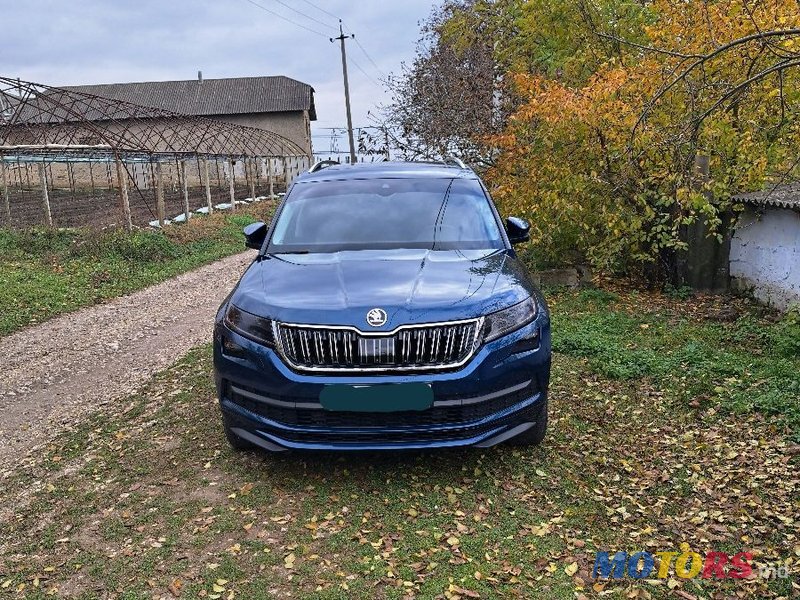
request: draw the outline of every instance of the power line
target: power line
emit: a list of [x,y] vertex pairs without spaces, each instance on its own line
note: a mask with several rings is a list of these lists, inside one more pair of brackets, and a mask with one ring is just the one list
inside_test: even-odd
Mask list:
[[372,77],[351,57],[348,60],[374,85],[378,87],[383,87],[382,84],[377,81]]
[[381,77],[386,78],[386,75],[368,53],[357,38],[353,37],[357,45],[362,52],[370,62],[376,70]]
[[[363,46],[350,27],[345,24],[345,27],[353,37],[360,50],[375,69],[381,78],[386,78],[386,75]],[[341,21],[341,18],[309,0],[302,0],[303,2],[328,16]],[[328,25],[302,12],[290,7],[294,11],[321,24],[328,26]],[[283,5],[288,6],[283,0],[275,0]],[[362,72],[364,71],[358,67]]]
[[341,18],[339,17],[308,0],[302,0],[307,4],[315,8],[328,16],[338,20]]
[[261,9],[262,10],[275,16],[294,25],[324,38],[328,38],[329,36],[315,29],[306,26],[293,20],[270,9],[260,4],[254,0],[244,0],[247,2]]
[[360,50],[369,61],[375,69],[379,76],[385,79],[386,75],[382,70],[372,58],[366,49],[355,35],[353,31],[349,26],[345,25],[345,27],[353,36],[353,38]]
[[337,28],[328,23],[324,22],[293,7],[284,1],[282,0],[274,0],[283,6],[296,13],[314,22],[323,26],[331,29],[335,30]]
[[[322,37],[330,37],[324,33],[295,21],[262,5],[254,0],[245,0],[245,1],[262,10],[296,26]],[[335,28],[292,7],[282,0],[274,0],[277,2],[295,12],[315,22],[327,27]],[[379,87],[383,85],[371,76],[351,57],[349,60],[372,84]],[[381,76],[385,78],[385,75],[366,51],[361,43],[352,35],[357,45]],[[335,16],[310,2],[306,2],[328,15]]]

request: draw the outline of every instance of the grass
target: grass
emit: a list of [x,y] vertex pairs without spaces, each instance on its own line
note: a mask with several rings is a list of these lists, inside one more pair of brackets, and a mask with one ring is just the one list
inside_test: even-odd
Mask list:
[[631,291],[612,292],[592,289],[551,297],[557,309],[554,313],[554,350],[584,359],[593,371],[611,379],[628,380],[650,380],[687,405],[710,410],[719,409],[741,415],[771,418],[776,428],[800,442],[800,312],[795,310],[782,317],[746,301],[715,296],[665,295]]
[[252,205],[234,215],[217,213],[209,217],[195,218],[185,225],[170,226],[163,231],[141,230],[128,234],[120,230],[56,229],[0,230],[0,329],[1,336],[60,314],[135,291],[232,254],[244,250],[241,228],[248,223],[269,218],[274,205],[266,203],[262,206]]
[[[654,293],[617,287],[576,291],[551,290],[555,356],[550,434],[543,447],[381,455],[270,456],[232,453],[222,436],[210,373],[210,349],[199,349],[153,380],[145,390],[61,436],[25,468],[5,476],[0,487],[0,596],[38,598],[46,596],[144,598],[156,597],[265,598],[288,595],[307,598],[570,598],[600,595],[619,597],[789,597],[797,593],[790,580],[731,582],[691,580],[596,582],[590,576],[595,550],[678,550],[683,542],[698,552],[752,550],[759,564],[788,564],[795,579],[800,575],[800,484],[797,477],[800,435],[800,313],[779,316],[744,300],[695,295],[683,288]],[[216,215],[158,232],[60,230],[0,231],[0,335],[77,308],[139,289],[242,249],[241,226],[269,216],[270,206],[254,212]]]
[[[723,394],[692,398],[696,378],[715,388],[720,364],[740,355],[743,335],[760,340],[758,348],[792,362],[793,321],[775,322],[743,302],[736,321],[715,321],[715,301],[594,290],[552,293],[556,348],[551,393],[551,430],[542,447],[399,454],[265,455],[230,451],[222,434],[212,381],[209,348],[198,349],[153,380],[139,395],[121,401],[115,410],[97,413],[72,431],[61,436],[25,468],[7,476],[0,487],[0,588],[11,597],[43,598],[50,594],[75,597],[300,598],[575,598],[605,595],[615,598],[793,597],[792,579],[735,581],[681,580],[595,582],[590,575],[596,550],[676,550],[685,543],[693,550],[753,551],[757,564],[787,563],[796,580],[800,550],[798,452],[784,436],[788,425],[778,417],[732,416]],[[670,362],[673,372],[651,356],[681,339],[674,352],[688,361],[684,346],[695,344],[704,361]],[[751,361],[760,378],[769,365]],[[583,336],[600,337],[606,344],[588,344]]]

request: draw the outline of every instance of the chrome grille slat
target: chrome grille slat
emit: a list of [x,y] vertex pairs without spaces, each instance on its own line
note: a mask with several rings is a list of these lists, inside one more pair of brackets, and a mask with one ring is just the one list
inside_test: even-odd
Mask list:
[[465,364],[476,350],[483,319],[476,320],[401,326],[390,332],[363,332],[350,327],[325,326],[276,323],[278,347],[280,353],[289,365],[301,370],[324,371],[336,371],[432,370],[452,368]]

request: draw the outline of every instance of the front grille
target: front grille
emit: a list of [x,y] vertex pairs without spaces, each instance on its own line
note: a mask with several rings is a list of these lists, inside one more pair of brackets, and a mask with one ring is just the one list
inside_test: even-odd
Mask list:
[[457,367],[466,363],[475,351],[481,327],[482,319],[465,321],[420,325],[402,326],[391,332],[362,332],[354,328],[317,326],[276,323],[277,340],[283,356],[291,366],[302,370],[327,371],[346,370],[377,371],[397,369],[422,370],[437,370]]

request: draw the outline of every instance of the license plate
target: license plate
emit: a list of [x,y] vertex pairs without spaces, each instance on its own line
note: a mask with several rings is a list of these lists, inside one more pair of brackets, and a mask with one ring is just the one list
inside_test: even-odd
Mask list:
[[363,412],[383,412],[420,411],[430,408],[433,403],[433,392],[430,384],[418,383],[408,383],[406,384],[385,384],[370,386],[333,385],[325,386],[320,395],[320,401],[324,409],[334,411]]

